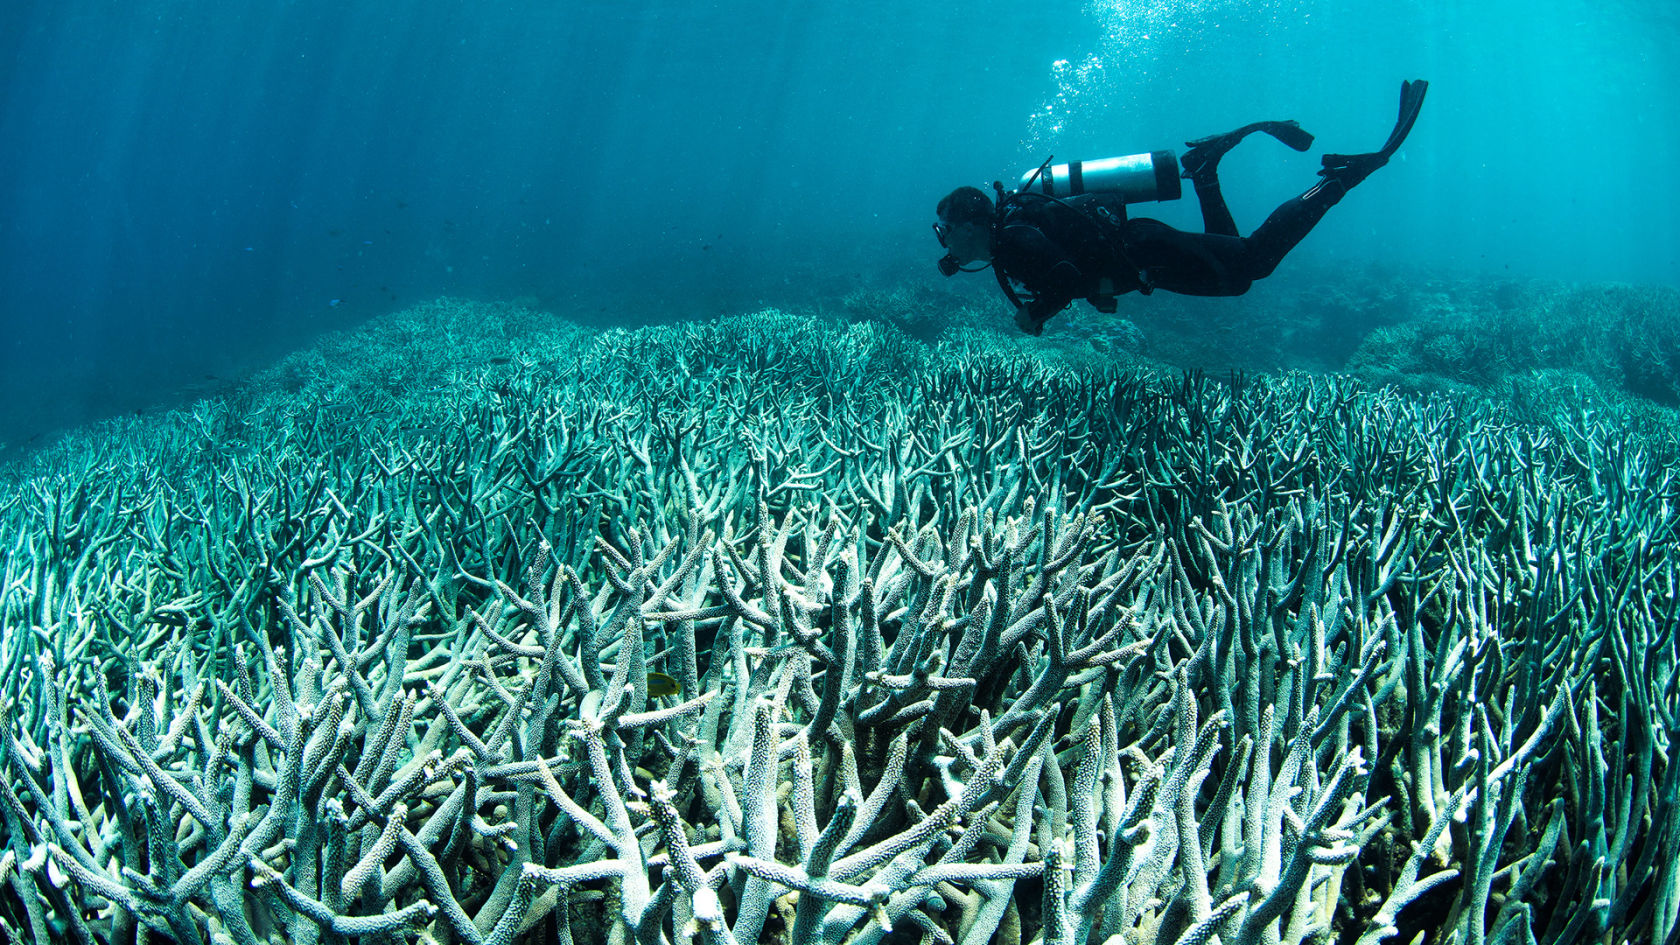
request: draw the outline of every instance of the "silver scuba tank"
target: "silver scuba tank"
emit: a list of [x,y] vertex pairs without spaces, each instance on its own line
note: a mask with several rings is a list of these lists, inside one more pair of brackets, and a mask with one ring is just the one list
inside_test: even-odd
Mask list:
[[1183,196],[1176,154],[1171,149],[1090,161],[1078,161],[1048,166],[1034,180],[1037,168],[1022,174],[1020,186],[1025,190],[1058,198],[1066,198],[1091,193],[1114,193],[1127,203],[1174,200]]

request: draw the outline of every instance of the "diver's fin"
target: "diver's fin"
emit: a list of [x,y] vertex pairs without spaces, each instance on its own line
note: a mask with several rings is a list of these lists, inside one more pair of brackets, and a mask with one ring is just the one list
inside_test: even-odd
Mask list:
[[1296,151],[1306,151],[1315,138],[1294,120],[1254,122],[1230,132],[1206,137],[1186,142],[1189,150],[1180,158],[1184,168],[1183,177],[1192,178],[1208,173],[1215,169],[1220,158],[1249,135],[1256,132],[1265,132]]
[[1314,136],[1305,130],[1294,120],[1265,122],[1260,129],[1295,151],[1303,152],[1309,149],[1314,141]]
[[1397,121],[1386,142],[1379,151],[1356,155],[1327,154],[1322,157],[1323,167],[1319,173],[1329,180],[1335,180],[1350,188],[1358,183],[1375,170],[1385,165],[1409,134],[1421,109],[1428,85],[1425,79],[1403,82]]
[[1410,132],[1421,109],[1427,90],[1428,84],[1426,80],[1403,81],[1397,122],[1381,151],[1386,156],[1391,156],[1396,152]]

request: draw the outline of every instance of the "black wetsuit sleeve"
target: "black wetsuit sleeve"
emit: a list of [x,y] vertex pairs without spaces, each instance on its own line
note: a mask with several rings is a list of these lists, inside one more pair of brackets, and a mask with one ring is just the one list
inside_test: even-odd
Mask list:
[[1045,235],[1038,227],[1027,225],[1006,225],[1001,231],[996,261],[1002,264],[1007,275],[1022,284],[1033,297],[1026,307],[1033,321],[1041,323],[1064,309],[1075,299],[1087,294],[1084,290],[1088,279],[1065,250]]

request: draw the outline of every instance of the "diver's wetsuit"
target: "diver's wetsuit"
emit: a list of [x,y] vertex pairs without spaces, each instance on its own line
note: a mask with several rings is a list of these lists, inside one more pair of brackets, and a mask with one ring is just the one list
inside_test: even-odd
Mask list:
[[1023,286],[1032,298],[1025,301],[1032,322],[1040,324],[1082,297],[1103,311],[1114,311],[1113,296],[1133,291],[1162,289],[1186,295],[1233,296],[1246,292],[1254,280],[1265,277],[1347,191],[1341,183],[1330,179],[1282,205],[1250,236],[1241,238],[1212,173],[1193,178],[1206,229],[1205,233],[1188,233],[1151,218],[1126,218],[1124,203],[1106,195],[1086,195],[1062,202],[1029,194],[1018,195],[1005,208],[994,235],[993,260],[1001,275]]
[[[992,215],[991,262],[1003,290],[1021,305],[1015,320],[1026,332],[1041,334],[1044,322],[1080,297],[1107,313],[1115,311],[1115,296],[1133,291],[1150,292],[1157,288],[1188,295],[1229,296],[1244,294],[1254,280],[1270,275],[1281,261],[1343,196],[1373,171],[1385,165],[1411,131],[1427,91],[1426,80],[1402,82],[1398,119],[1385,144],[1378,151],[1362,154],[1324,154],[1320,183],[1277,208],[1248,238],[1240,236],[1219,188],[1217,169],[1220,157],[1252,133],[1265,132],[1299,152],[1310,147],[1314,138],[1293,121],[1256,122],[1227,133],[1193,141],[1181,161],[1196,190],[1204,221],[1205,233],[1187,233],[1150,218],[1126,219],[1124,203],[1115,195],[1092,194],[1063,201],[1026,191],[1005,196]],[[940,268],[948,275],[960,270],[949,255]],[[1014,286],[1020,285],[1030,297],[1022,299]]]

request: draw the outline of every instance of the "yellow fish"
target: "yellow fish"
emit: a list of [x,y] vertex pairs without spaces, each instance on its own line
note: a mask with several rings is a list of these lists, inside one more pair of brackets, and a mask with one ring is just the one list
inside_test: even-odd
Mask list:
[[647,674],[647,695],[650,699],[670,695],[680,695],[682,691],[682,685],[677,679],[665,674],[651,671]]

